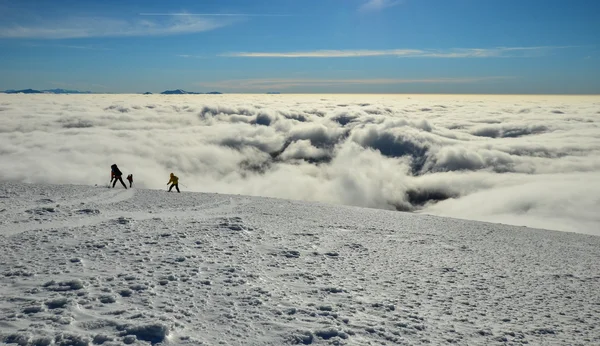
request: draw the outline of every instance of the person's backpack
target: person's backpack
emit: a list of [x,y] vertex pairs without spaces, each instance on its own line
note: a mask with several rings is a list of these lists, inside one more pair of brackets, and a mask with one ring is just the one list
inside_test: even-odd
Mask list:
[[113,172],[115,176],[121,176],[122,174],[122,173],[118,168],[115,163],[111,166],[112,172]]

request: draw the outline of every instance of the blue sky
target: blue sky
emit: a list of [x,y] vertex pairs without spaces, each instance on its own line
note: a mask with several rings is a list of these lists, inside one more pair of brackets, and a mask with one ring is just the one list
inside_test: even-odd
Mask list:
[[28,88],[60,88],[110,92],[155,92],[178,88],[192,91],[329,93],[534,93],[600,93],[600,1],[580,0],[258,0],[104,1],[68,0],[54,1],[0,0],[0,90]]

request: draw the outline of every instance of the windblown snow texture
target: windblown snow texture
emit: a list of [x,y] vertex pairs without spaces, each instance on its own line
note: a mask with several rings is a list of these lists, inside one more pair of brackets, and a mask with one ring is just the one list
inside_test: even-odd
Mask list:
[[332,203],[374,208],[417,212],[476,220],[600,235],[600,110],[600,98],[596,96],[378,95],[0,95],[0,180],[17,182],[100,185],[106,183],[110,164],[117,163],[125,175],[133,173],[139,188],[164,188],[171,171],[179,175],[185,191],[229,193]]
[[383,210],[234,195],[190,193],[175,194],[157,190],[95,188],[86,186],[0,183],[0,342],[12,345],[341,345],[589,345],[600,344],[600,237],[460,220]]

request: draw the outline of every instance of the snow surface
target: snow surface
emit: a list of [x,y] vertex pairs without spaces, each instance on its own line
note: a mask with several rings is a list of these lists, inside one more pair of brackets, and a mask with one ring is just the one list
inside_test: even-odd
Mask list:
[[184,192],[180,194],[157,190],[11,183],[3,182],[0,188],[0,339],[5,344],[16,345],[281,345],[304,344],[327,345],[523,345],[600,345],[600,237],[375,209],[248,196]]

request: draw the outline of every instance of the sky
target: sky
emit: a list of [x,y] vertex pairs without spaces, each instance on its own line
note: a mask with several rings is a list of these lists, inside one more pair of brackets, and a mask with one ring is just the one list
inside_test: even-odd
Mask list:
[[585,0],[512,0],[492,1],[470,0],[234,0],[211,1],[185,0],[167,2],[154,0],[106,1],[67,0],[59,1],[0,1],[0,90],[29,88],[40,89],[60,88],[112,93],[160,92],[169,88],[200,92],[213,91],[248,93],[280,92],[299,93],[479,93],[522,94],[600,94],[600,20],[600,2]]

